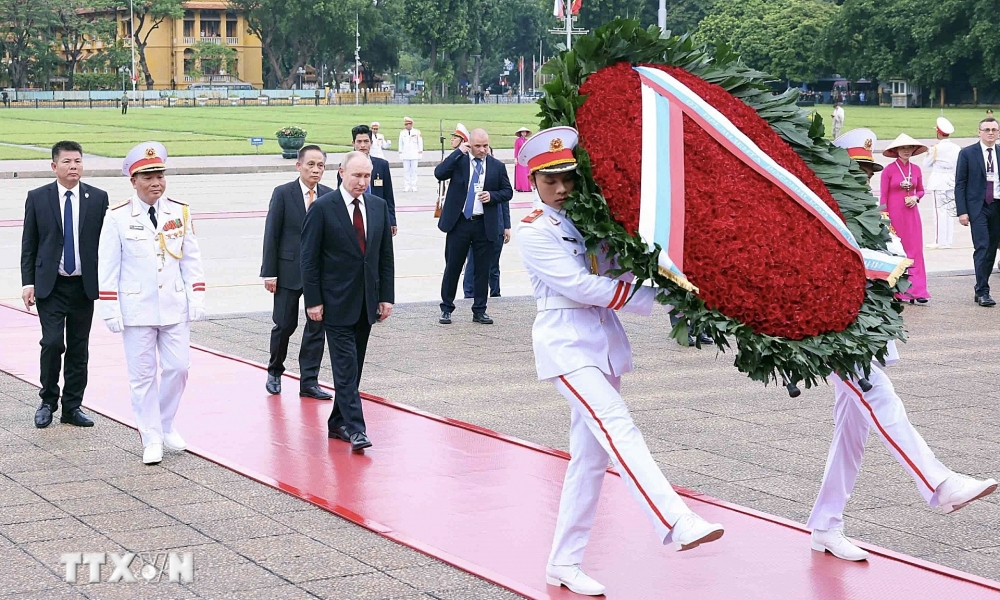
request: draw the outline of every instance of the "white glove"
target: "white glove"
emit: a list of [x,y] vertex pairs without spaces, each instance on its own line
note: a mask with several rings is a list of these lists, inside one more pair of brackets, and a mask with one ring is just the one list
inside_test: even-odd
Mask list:
[[191,307],[189,310],[189,320],[193,322],[200,321],[204,320],[206,315],[204,307]]
[[113,318],[105,319],[105,323],[107,327],[111,333],[121,333],[123,330],[123,321],[121,317],[115,317]]

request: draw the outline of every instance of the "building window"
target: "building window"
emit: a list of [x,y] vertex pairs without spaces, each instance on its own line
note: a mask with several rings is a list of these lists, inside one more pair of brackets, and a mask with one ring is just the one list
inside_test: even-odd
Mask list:
[[226,36],[229,38],[238,38],[242,34],[238,30],[238,23],[237,14],[233,11],[227,11],[226,16]]
[[193,75],[195,64],[194,51],[189,48],[184,50],[183,56],[184,68],[184,75],[189,76]]
[[200,36],[203,38],[219,38],[221,34],[221,30],[220,11],[216,10],[202,10],[200,20]]
[[184,14],[183,29],[183,37],[188,38],[193,38],[194,36],[195,25],[194,12],[191,10],[185,10]]

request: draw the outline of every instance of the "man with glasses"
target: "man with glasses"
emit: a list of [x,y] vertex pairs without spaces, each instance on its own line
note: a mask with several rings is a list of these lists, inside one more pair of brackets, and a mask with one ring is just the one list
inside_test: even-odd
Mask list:
[[975,293],[975,302],[984,307],[996,306],[996,301],[990,297],[989,278],[996,260],[997,247],[1000,242],[1000,208],[996,205],[1000,198],[1000,184],[996,144],[1000,126],[995,118],[987,117],[979,123],[979,143],[968,146],[959,152],[955,180],[955,197],[957,211],[961,225],[970,226],[974,247],[974,264],[976,276]]

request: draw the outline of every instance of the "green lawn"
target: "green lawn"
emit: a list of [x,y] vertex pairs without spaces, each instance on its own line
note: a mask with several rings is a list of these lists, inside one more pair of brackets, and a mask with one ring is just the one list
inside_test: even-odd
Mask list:
[[[411,116],[424,134],[426,150],[437,149],[439,121],[443,123],[446,138],[458,120],[470,128],[483,127],[490,131],[492,145],[497,148],[510,148],[513,144],[513,131],[522,126],[537,126],[537,105],[421,105],[407,106],[197,107],[132,109],[126,117],[114,109],[20,109],[0,110],[0,142],[47,147],[62,139],[79,141],[90,154],[121,157],[136,143],[153,139],[165,143],[172,156],[255,154],[255,150],[248,142],[249,137],[262,137],[266,140],[259,153],[274,154],[280,152],[273,133],[282,126],[297,124],[308,131],[307,142],[320,144],[330,152],[349,150],[351,127],[359,123],[381,122],[383,133],[395,142],[404,116]],[[935,119],[942,113],[937,109],[897,109],[847,106],[845,131],[857,127],[871,127],[881,139],[891,139],[903,131],[917,138],[933,137]],[[985,114],[982,109],[946,109],[945,114],[956,126],[956,137],[974,137],[978,122]],[[0,159],[43,158],[43,153],[0,145]],[[832,106],[821,105],[814,108],[828,124]],[[623,141],[629,137],[623,130]]]
[[[0,142],[48,147],[60,140],[71,139],[80,142],[87,153],[105,156],[123,156],[135,143],[150,140],[163,141],[172,156],[255,154],[255,150],[247,140],[251,137],[262,137],[266,140],[259,153],[280,153],[274,134],[282,126],[297,125],[308,131],[307,142],[319,144],[332,153],[350,150],[352,126],[380,121],[382,131],[392,141],[394,150],[404,115],[412,117],[425,137],[425,151],[439,148],[438,134],[441,121],[446,139],[458,121],[470,128],[485,127],[491,134],[491,144],[497,148],[512,148],[513,132],[521,126],[537,124],[537,106],[532,104],[518,105],[457,105],[330,107],[201,107],[133,109],[125,116],[112,109],[22,109],[0,110]],[[20,154],[6,155],[2,158],[38,158],[29,149]],[[19,152],[8,146],[6,152]]]

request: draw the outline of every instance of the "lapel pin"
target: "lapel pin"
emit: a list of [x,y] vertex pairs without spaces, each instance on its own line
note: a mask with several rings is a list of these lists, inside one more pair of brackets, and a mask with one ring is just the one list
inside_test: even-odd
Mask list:
[[85,193],[84,196],[85,198],[89,198],[89,193]]

